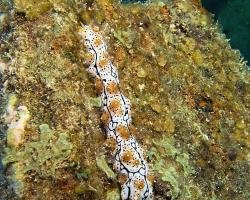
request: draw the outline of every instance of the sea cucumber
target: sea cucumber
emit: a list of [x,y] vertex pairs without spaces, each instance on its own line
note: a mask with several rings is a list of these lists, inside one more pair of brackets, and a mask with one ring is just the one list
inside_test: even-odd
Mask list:
[[153,194],[152,189],[152,184],[153,180],[152,175],[149,174],[148,165],[144,156],[142,147],[138,143],[132,133],[131,107],[130,102],[120,90],[118,74],[117,70],[110,60],[107,51],[107,47],[97,27],[92,28],[85,24],[79,31],[87,51],[86,61],[88,65],[88,71],[96,78],[95,81],[96,88],[101,92],[103,115],[100,117],[105,125],[107,138],[109,144],[112,149],[112,154],[114,158],[114,168],[118,175],[118,179],[121,185],[121,198],[124,200],[147,200],[152,199]]

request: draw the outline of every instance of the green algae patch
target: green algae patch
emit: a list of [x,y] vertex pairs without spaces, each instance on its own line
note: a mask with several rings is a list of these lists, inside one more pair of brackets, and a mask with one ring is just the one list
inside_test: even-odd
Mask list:
[[135,37],[135,33],[134,33],[131,31],[123,31],[119,30],[117,31],[116,31],[113,33],[115,38],[117,38],[120,43],[125,46],[129,49],[132,47],[132,44]]
[[82,185],[80,185],[76,187],[74,191],[76,194],[81,195],[85,193],[86,191],[84,186]]
[[102,105],[102,101],[100,97],[89,97],[87,100],[89,105],[91,108],[94,107],[99,107],[99,109]]
[[51,176],[56,177],[59,175],[57,170],[68,166],[68,161],[70,158],[73,146],[70,142],[66,133],[61,133],[51,130],[47,124],[42,124],[44,125],[40,125],[40,141],[32,141],[25,143],[24,148],[19,150],[11,148],[6,148],[6,154],[3,160],[3,164],[5,165],[13,163],[22,163],[22,173],[24,174],[30,171],[33,171],[43,177],[47,177]]
[[165,182],[171,183],[169,184],[171,185],[173,189],[172,189],[170,197],[171,195],[174,199],[175,198],[179,195],[180,190],[180,186],[178,182],[178,174],[175,169],[174,167],[168,167],[170,168],[163,170],[165,169],[159,168],[155,168],[153,169],[157,171],[162,175],[161,179]]
[[185,198],[190,199],[191,197],[190,189],[188,183],[189,179],[194,171],[192,167],[189,162],[189,157],[186,153],[182,153],[179,149],[174,146],[174,141],[172,138],[168,138],[165,136],[161,139],[154,139],[153,141],[154,147],[152,147],[148,154],[149,158],[154,160],[153,164],[152,169],[157,175],[161,180],[171,185],[171,189],[168,195],[176,198],[184,193],[186,194]]
[[96,161],[97,165],[99,169],[101,169],[104,173],[105,171],[105,174],[109,177],[107,178],[115,179],[116,177],[115,173],[114,173],[108,165],[105,158],[105,155],[102,155],[98,157],[97,156]]
[[118,189],[114,189],[109,191],[108,191],[106,195],[106,200],[120,200],[120,191]]
[[79,180],[83,178],[86,179],[88,179],[91,174],[91,170],[87,168],[88,169],[84,169],[77,173],[76,172],[76,176]]

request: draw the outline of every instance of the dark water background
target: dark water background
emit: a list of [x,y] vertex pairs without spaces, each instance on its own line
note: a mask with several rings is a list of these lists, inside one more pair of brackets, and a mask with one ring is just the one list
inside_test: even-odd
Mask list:
[[214,19],[218,21],[221,25],[223,31],[231,41],[230,41],[232,48],[240,50],[243,56],[248,62],[249,65],[250,61],[250,7],[250,0],[202,0],[203,6],[209,11],[215,14]]

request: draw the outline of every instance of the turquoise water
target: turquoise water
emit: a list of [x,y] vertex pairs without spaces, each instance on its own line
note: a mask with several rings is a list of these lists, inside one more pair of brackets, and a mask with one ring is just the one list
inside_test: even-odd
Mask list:
[[202,0],[203,6],[209,11],[215,14],[214,18],[220,23],[223,31],[227,36],[230,40],[231,46],[235,49],[239,49],[249,64],[250,60],[250,40],[249,36],[250,28],[250,0]]

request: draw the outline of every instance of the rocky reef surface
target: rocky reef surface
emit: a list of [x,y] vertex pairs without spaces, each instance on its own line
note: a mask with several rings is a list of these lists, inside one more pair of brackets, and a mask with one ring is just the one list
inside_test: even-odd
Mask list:
[[199,0],[180,0],[150,1],[152,3],[122,4],[114,0],[15,0],[11,1],[1,0],[0,5],[0,78],[1,97],[0,150],[0,195],[3,200],[16,199],[94,199],[120,200],[120,188],[112,167],[112,158],[107,147],[101,120],[100,99],[83,62],[86,52],[76,32],[81,24],[95,25],[99,27],[108,45],[108,50],[112,60],[118,69],[122,89],[132,104],[132,116],[135,127],[134,134],[147,153],[147,159],[155,177],[154,194],[156,200],[175,199],[214,199],[250,199],[249,186],[249,74],[246,64],[238,51],[231,48],[229,43],[209,14],[201,6]]

